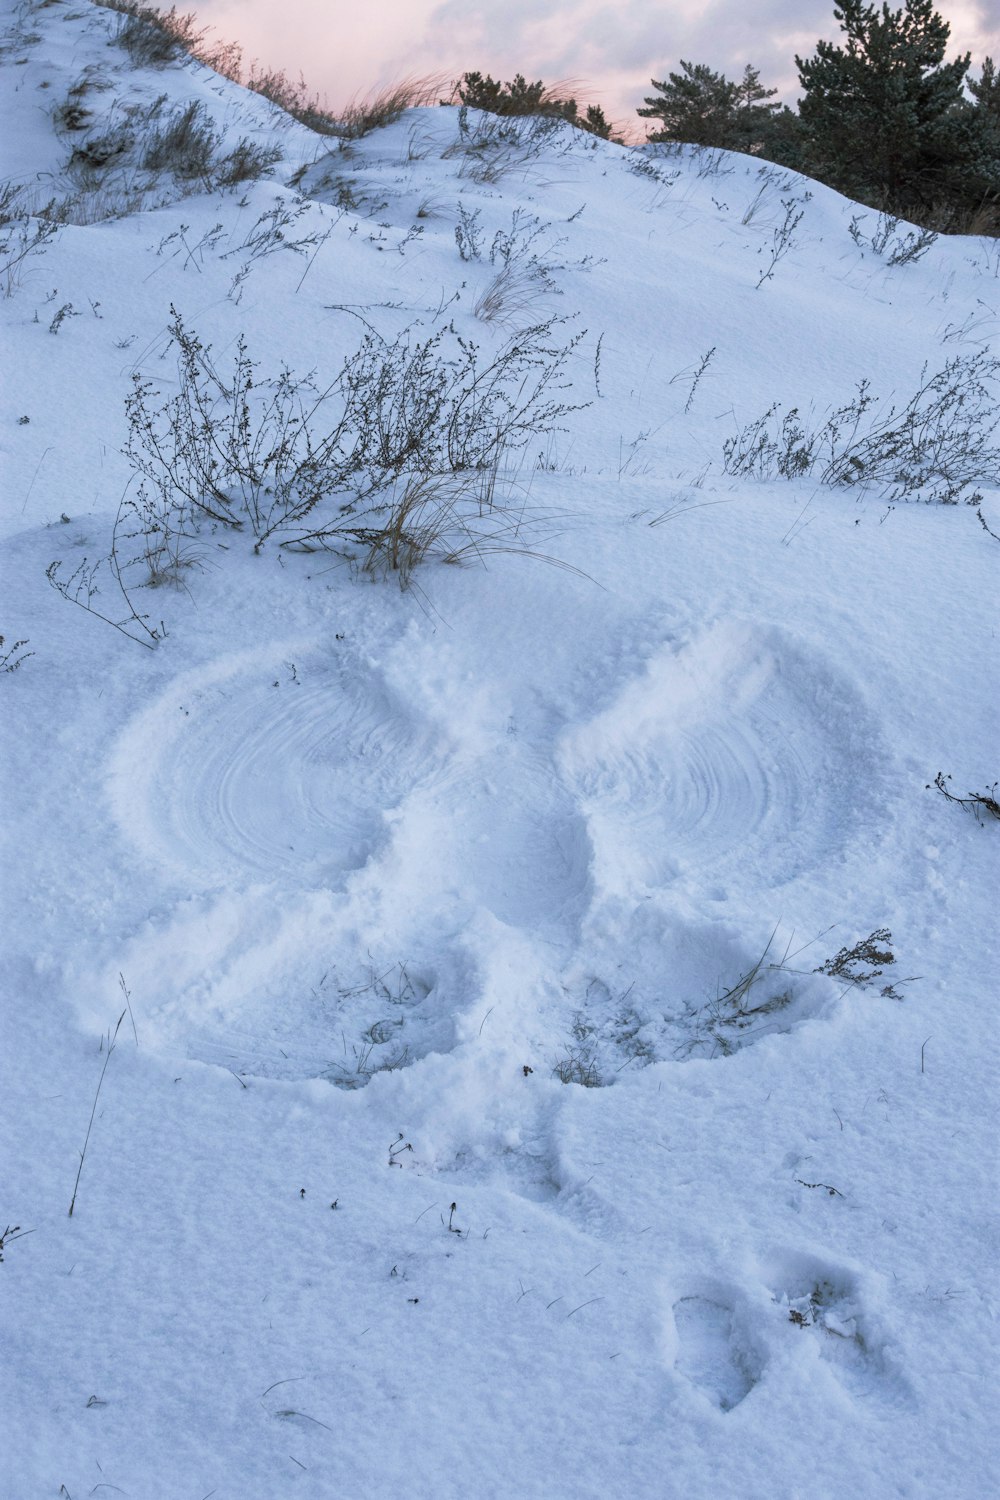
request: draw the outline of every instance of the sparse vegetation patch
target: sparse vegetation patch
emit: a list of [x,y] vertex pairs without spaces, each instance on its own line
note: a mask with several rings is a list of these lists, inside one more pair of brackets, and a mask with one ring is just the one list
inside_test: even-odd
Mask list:
[[1000,361],[985,349],[952,358],[932,376],[925,367],[918,389],[902,407],[874,396],[867,379],[860,382],[853,398],[813,426],[796,406],[783,413],[777,402],[723,445],[726,474],[791,479],[815,475],[823,485],[875,488],[893,501],[918,499],[946,504],[978,504],[983,497],[976,484],[991,481],[1000,462],[1000,451],[993,442],[997,428]]

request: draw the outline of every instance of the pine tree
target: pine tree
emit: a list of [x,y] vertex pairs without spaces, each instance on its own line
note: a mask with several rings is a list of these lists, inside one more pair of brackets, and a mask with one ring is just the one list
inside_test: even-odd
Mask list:
[[680,73],[670,73],[665,81],[650,80],[660,96],[647,97],[637,112],[640,117],[660,119],[662,127],[650,133],[650,141],[673,141],[751,153],[759,149],[773,115],[781,106],[768,102],[778,91],[761,86],[758,70],[747,64],[741,82],[735,83],[703,64],[695,65],[682,59]]
[[980,232],[1000,237],[1000,79],[992,57],[984,58],[980,79],[967,79],[969,90],[976,102],[970,112],[972,117],[971,126],[978,152],[980,171],[972,183],[964,221],[958,225],[967,232]]
[[1000,76],[997,72],[993,59],[989,56],[984,59],[981,75],[978,80],[968,79],[969,90],[975,100],[978,110],[983,111],[983,124],[986,129],[1000,133]]
[[942,199],[973,196],[990,170],[961,88],[970,64],[969,54],[947,63],[943,60],[951,28],[932,8],[932,0],[905,0],[904,9],[893,11],[884,2],[880,10],[859,0],[843,0],[833,12],[847,38],[846,47],[820,40],[812,59],[795,58],[804,94],[800,106],[807,170],[846,194],[877,207],[903,212],[929,208]]
[[523,74],[517,74],[513,80],[505,84],[477,71],[466,72],[455,87],[456,94],[463,105],[503,116],[519,116],[540,115],[563,119],[577,128],[605,139],[612,138],[612,128],[600,106],[590,104],[582,116],[579,112],[576,100],[572,98],[560,98],[540,80],[529,84]]
[[759,70],[747,63],[740,83],[734,85],[733,102],[740,118],[754,119],[762,105],[768,114],[781,106],[775,104],[764,104],[767,100],[772,99],[777,93],[777,89],[766,89],[761,85]]
[[1000,74],[998,74],[992,57],[987,57],[984,61],[980,80],[969,80],[970,90],[979,103],[989,106],[1000,119]]
[[808,174],[802,126],[798,113],[786,105],[777,110],[768,121],[762,135],[759,152],[762,157],[802,173]]

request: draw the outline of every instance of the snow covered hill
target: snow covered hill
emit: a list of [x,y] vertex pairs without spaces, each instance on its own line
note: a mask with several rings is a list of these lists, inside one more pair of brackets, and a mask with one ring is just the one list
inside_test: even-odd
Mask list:
[[4,901],[0,1250],[6,1326],[0,1497],[366,1497],[978,1497],[995,1483],[996,1079],[997,674],[999,242],[925,236],[748,156],[610,145],[563,125],[423,107],[353,142],[318,135],[191,59],[139,67],[117,39],[122,17],[85,3],[3,3],[0,203]]

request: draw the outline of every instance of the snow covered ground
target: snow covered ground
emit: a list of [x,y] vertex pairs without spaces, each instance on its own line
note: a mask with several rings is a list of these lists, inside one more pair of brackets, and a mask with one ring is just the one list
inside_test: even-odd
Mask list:
[[[295,1497],[983,1497],[995,1487],[997,827],[927,787],[985,794],[998,773],[997,574],[1000,522],[989,369],[1000,323],[998,242],[943,238],[908,259],[909,225],[879,240],[877,215],[748,157],[623,149],[562,128],[492,144],[490,118],[424,108],[342,150],[197,64],[134,68],[108,10],[50,0],[4,6],[0,98],[4,169],[28,207],[73,197],[68,221],[6,274],[2,315],[2,650],[27,637],[3,673],[4,956],[0,1210],[4,1320],[0,1493],[7,1500],[120,1493],[146,1500]],[[240,335],[264,377],[284,365],[325,389],[369,335],[475,342],[482,362],[542,321],[566,359],[549,392],[574,409],[502,456],[492,510],[466,513],[464,566],[445,564],[446,536],[400,587],[359,545],[308,553],[205,522],[153,578],[127,556],[132,641],[48,585],[93,576],[92,608],[125,619],[107,560],[121,498],[136,495],[125,406],[136,373],[160,402],[180,389],[173,307],[226,382]],[[823,457],[777,466],[870,381],[860,435],[950,364],[967,397],[940,419],[953,436],[977,409],[967,466],[982,507],[894,497],[884,482],[822,483]],[[83,143],[136,134],[199,101],[230,153],[241,140],[281,150],[269,176],[223,188],[140,168],[134,139],[103,164],[68,163]],[[723,448],[779,402],[744,473]],[[1,232],[17,249],[40,221],[15,218]]]

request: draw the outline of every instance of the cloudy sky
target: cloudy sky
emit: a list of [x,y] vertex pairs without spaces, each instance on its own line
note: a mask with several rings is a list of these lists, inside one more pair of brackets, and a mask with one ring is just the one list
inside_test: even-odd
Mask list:
[[[797,94],[794,54],[811,55],[818,38],[836,40],[840,34],[832,0],[678,0],[668,4],[650,0],[376,0],[376,4],[325,0],[191,0],[200,20],[212,25],[220,38],[241,41],[247,57],[300,76],[333,107],[406,75],[440,73],[452,78],[474,68],[506,80],[519,71],[549,83],[563,79],[578,80],[577,97],[600,102],[611,119],[639,126],[635,113],[653,77],[662,79],[685,58],[737,77],[747,61],[759,67],[763,81],[791,103]],[[950,57],[971,50],[974,72],[985,54],[1000,59],[1000,30],[992,0],[939,0],[937,10],[951,25]]]

